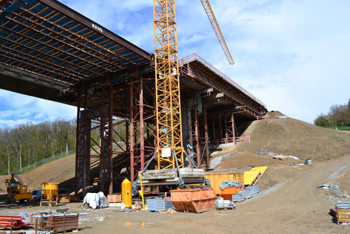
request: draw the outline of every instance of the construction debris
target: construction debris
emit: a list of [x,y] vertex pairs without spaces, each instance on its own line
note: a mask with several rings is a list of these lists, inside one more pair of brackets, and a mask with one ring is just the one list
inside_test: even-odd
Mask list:
[[178,212],[172,209],[168,209],[167,211],[163,210],[162,210],[157,213],[164,214],[174,214]]
[[220,197],[216,200],[215,204],[216,206],[217,211],[218,210],[223,209],[227,210],[228,209],[236,209],[235,204],[229,200],[224,200],[224,198]]
[[250,186],[245,188],[247,189],[239,191],[238,191],[236,195],[232,195],[232,201],[234,202],[238,202],[242,201],[251,197],[252,195],[260,193],[258,185],[254,185],[256,186]]
[[324,184],[316,186],[316,189],[321,188],[325,190],[327,190],[335,195],[340,198],[345,198],[350,199],[350,196],[345,193],[343,193],[340,189],[338,185],[327,184]]
[[257,154],[262,155],[266,154],[267,150],[257,150],[256,152]]

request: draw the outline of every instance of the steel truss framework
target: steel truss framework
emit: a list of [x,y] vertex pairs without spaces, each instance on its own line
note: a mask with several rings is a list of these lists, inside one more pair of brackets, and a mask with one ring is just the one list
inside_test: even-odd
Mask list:
[[81,15],[62,4],[58,1],[46,0],[0,0],[0,52],[2,55],[0,58],[0,64],[31,72],[31,73],[42,76],[51,80],[58,81],[68,86],[92,77],[100,77],[111,72],[116,72],[131,66],[135,66],[149,62],[151,56],[146,52],[94,22]]
[[158,169],[176,168],[177,162],[180,167],[184,167],[184,161],[182,136],[181,115],[180,82],[179,78],[177,34],[176,17],[175,0],[154,0],[154,26],[155,48],[155,69],[156,91],[157,136],[158,142],[157,146],[158,164]]
[[[85,188],[95,180],[94,175],[99,174],[100,189],[107,194],[119,190],[123,179],[127,177],[132,183],[136,178],[139,171],[143,169],[145,165],[150,159],[156,148],[155,113],[154,79],[147,79],[140,77],[128,83],[124,88],[118,88],[113,83],[102,85],[97,89],[90,89],[79,93],[78,104],[78,115],[76,164],[75,193],[81,192],[86,193]],[[98,142],[91,137],[91,131],[99,129],[100,142]],[[126,174],[121,175],[121,167],[127,167]],[[94,167],[98,169],[98,173],[93,174]],[[121,134],[120,130],[125,131],[125,135]],[[113,188],[115,183],[119,188]],[[116,128],[121,125],[118,132]],[[151,165],[154,169],[157,166]]]
[[194,160],[200,168],[204,162],[207,169],[210,165],[209,150],[210,146],[218,146],[216,145],[231,143],[231,142],[236,143],[235,138],[237,134],[235,130],[234,112],[219,112],[221,111],[209,112],[205,107],[199,115],[198,106],[193,106],[191,110],[187,105],[186,107],[187,131],[187,143],[192,147],[188,149],[188,154],[194,153]]

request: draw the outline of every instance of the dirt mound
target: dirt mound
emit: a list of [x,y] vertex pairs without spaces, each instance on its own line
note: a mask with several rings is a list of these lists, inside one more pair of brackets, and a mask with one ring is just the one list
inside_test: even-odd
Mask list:
[[251,142],[240,143],[235,147],[235,151],[256,154],[256,151],[262,149],[279,154],[292,155],[303,159],[310,158],[315,161],[325,161],[349,154],[350,154],[350,135],[342,132],[323,128],[301,121],[291,118],[286,119],[271,119],[256,121],[253,122],[243,134],[243,136],[250,136]]
[[273,119],[277,116],[286,116],[284,114],[278,111],[271,111],[265,114],[267,115],[264,115],[268,118],[266,119]]
[[[286,119],[272,119],[261,120],[252,122],[248,128],[244,131],[243,136],[250,136],[251,142],[245,142],[239,143],[235,146],[224,147],[220,149],[216,149],[211,155],[212,159],[222,156],[222,161],[214,170],[218,172],[239,172],[249,170],[253,166],[269,166],[269,168],[259,183],[261,190],[294,177],[301,172],[309,169],[308,167],[300,168],[296,168],[289,165],[294,164],[303,163],[305,159],[310,158],[316,163],[319,162],[333,160],[350,154],[350,134],[338,131],[322,128],[316,126],[305,122],[290,118]],[[273,153],[296,156],[302,160],[297,160],[289,158],[285,160],[277,160],[268,155],[259,155],[255,152],[262,149]],[[279,116],[284,115],[276,110],[275,112],[269,112],[270,116]],[[346,183],[341,183],[340,186],[344,187]]]

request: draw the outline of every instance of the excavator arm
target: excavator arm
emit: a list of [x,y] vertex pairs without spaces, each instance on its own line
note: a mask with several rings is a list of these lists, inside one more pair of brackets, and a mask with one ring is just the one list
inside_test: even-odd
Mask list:
[[234,62],[231,55],[224,38],[221,31],[214,14],[209,2],[209,0],[201,0],[201,2],[205,10],[210,22],[211,23],[214,30],[223,49],[228,61],[232,66],[234,63]]
[[14,181],[18,182],[22,187],[24,184],[22,180],[20,179],[16,173],[12,172],[11,175],[12,175],[11,182]]

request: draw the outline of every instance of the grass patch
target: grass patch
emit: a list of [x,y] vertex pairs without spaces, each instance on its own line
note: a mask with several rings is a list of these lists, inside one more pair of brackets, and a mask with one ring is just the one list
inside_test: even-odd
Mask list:
[[76,170],[74,169],[76,168],[74,168],[70,170],[65,173],[66,174],[68,174]]

